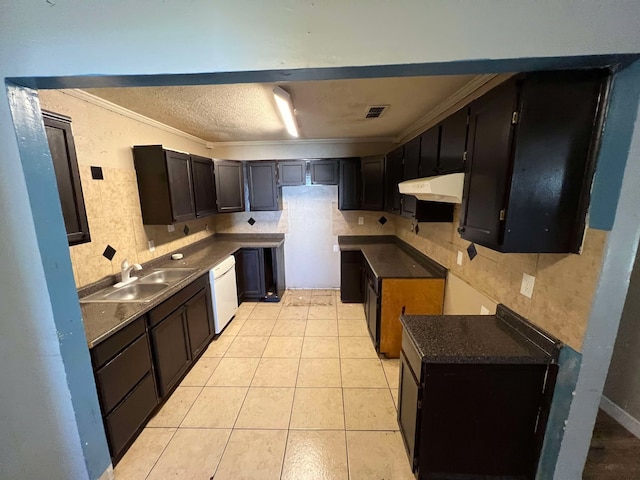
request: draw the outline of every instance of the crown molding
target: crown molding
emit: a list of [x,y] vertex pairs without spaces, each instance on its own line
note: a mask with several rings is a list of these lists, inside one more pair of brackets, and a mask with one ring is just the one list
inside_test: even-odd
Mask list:
[[[394,143],[401,144],[417,136],[427,129],[437,118],[484,86],[488,83],[497,78],[503,76],[495,74],[483,74],[475,77],[469,82],[438,105],[427,114],[419,119],[401,133],[394,139]],[[501,77],[499,81],[504,81]]]
[[205,146],[210,149],[225,147],[282,146],[298,146],[324,144],[350,144],[373,143],[395,143],[395,137],[353,137],[350,138],[307,139],[283,140],[268,140],[246,141],[210,142],[205,142]]
[[135,112],[79,89],[66,89],[61,92],[66,94],[118,114],[148,125],[206,146],[207,142],[200,138]]

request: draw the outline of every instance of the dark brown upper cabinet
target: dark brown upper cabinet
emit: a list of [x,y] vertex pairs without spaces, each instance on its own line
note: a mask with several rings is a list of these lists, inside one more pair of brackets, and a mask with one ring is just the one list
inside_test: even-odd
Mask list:
[[91,241],[82,190],[76,154],[75,146],[71,129],[71,118],[50,112],[43,111],[43,119],[54,168],[63,216],[67,233],[69,245],[75,245]]
[[428,177],[438,175],[438,162],[440,143],[440,133],[441,129],[439,125],[424,132],[420,137],[420,154],[419,173],[418,178]]
[[360,158],[347,158],[339,160],[339,175],[338,202],[340,210],[357,210],[361,208],[360,198],[361,198]]
[[[420,151],[420,137],[417,137],[406,143],[404,148],[403,171],[402,181],[412,180],[418,178],[419,173]],[[401,215],[405,217],[411,218],[415,217],[416,212],[417,200],[415,196],[411,195],[402,195],[401,202]]]
[[385,165],[385,192],[384,207],[385,211],[396,214],[400,214],[401,210],[401,194],[399,193],[398,184],[402,181],[403,175],[403,169],[404,147],[402,146],[386,154]]
[[190,155],[184,153],[166,150],[160,145],[151,145],[149,146],[134,146],[134,161],[138,184],[143,220],[144,224],[158,225],[179,223],[196,218]]
[[196,217],[200,218],[218,213],[217,212],[214,165],[213,160],[208,158],[190,155],[193,180],[193,187]]
[[445,119],[440,126],[440,142],[437,175],[460,172],[464,172],[467,146],[468,114],[468,108],[463,108]]
[[241,161],[221,160],[214,161],[215,168],[216,188],[218,207],[218,212],[222,213],[237,212],[244,211],[245,207],[244,184],[243,165]]
[[277,171],[276,162],[260,161],[247,163],[249,197],[250,211],[269,211],[282,210],[282,199],[281,190],[277,185]]
[[385,157],[381,155],[377,156],[365,157],[361,159],[362,195],[361,208],[364,210],[384,210],[385,188],[384,180],[385,164]]
[[311,185],[338,185],[339,181],[339,169],[338,160],[328,159],[330,160],[312,160],[310,163]]
[[539,253],[578,253],[584,233],[586,213],[608,89],[608,72],[604,70],[540,72],[520,75],[495,88],[471,104],[468,149],[468,163],[459,232],[463,238],[502,252]]
[[296,186],[305,185],[306,181],[306,161],[302,160],[293,160],[291,161],[287,161],[279,162],[278,165],[279,174],[278,179],[279,185],[284,186]]

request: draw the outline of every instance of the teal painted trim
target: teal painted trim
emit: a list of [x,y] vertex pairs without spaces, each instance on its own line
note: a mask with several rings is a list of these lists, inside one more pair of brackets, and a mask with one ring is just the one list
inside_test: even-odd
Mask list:
[[589,215],[589,228],[611,231],[620,195],[621,186],[637,115],[637,106],[640,100],[640,61],[636,61],[634,64],[620,71],[614,76],[608,111],[594,178]]
[[60,348],[86,465],[90,480],[97,480],[105,471],[111,462],[100,410],[89,351],[86,340],[71,264],[67,239],[52,160],[41,115],[37,92],[29,89],[8,84],[7,89],[17,137],[21,160],[29,196],[38,243],[59,340]]
[[484,59],[416,64],[406,64],[276,70],[182,74],[131,75],[124,76],[95,74],[83,76],[55,77],[9,78],[13,83],[37,89],[124,87],[195,85],[323,80],[334,79],[398,77],[404,76],[477,74],[519,72],[547,70],[612,67],[618,65],[628,65],[640,58],[638,54],[621,54],[617,55],[501,59]]
[[554,392],[552,402],[536,476],[536,480],[548,480],[552,478],[555,470],[561,444],[564,436],[565,422],[568,418],[570,409],[580,370],[582,355],[566,345],[560,351],[558,362],[559,369]]

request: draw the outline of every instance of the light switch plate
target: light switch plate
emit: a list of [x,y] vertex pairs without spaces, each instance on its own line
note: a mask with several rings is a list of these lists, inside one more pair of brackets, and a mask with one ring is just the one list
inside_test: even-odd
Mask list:
[[153,240],[149,240],[148,242],[148,246],[149,252],[154,252],[155,250],[155,244]]
[[528,298],[532,298],[535,282],[535,277],[524,273],[523,274],[521,286],[520,293]]
[[481,315],[489,315],[490,313],[489,309],[488,309],[483,305],[481,305],[480,312]]
[[359,218],[358,216],[358,225],[364,225],[364,217],[360,216]]
[[339,252],[339,245],[335,244],[333,247],[333,251],[335,252]]
[[175,226],[173,225],[167,225],[167,231],[170,232],[174,232],[175,230]]
[[458,265],[462,265],[463,261],[463,253],[462,251],[458,251],[457,254],[457,263]]

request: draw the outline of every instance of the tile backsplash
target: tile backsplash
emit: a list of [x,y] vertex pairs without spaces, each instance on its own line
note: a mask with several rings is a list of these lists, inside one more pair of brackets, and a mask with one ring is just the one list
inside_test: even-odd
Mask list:
[[[455,275],[497,303],[502,303],[545,329],[576,350],[580,351],[588,320],[592,298],[600,272],[604,247],[608,232],[591,229],[587,231],[581,255],[569,254],[504,254],[476,245],[478,255],[470,262],[466,249],[471,243],[462,239],[457,231],[459,207],[456,207],[456,217],[453,223],[421,223],[418,235],[410,231],[410,220],[395,216],[396,235],[446,267]],[[520,293],[523,272],[536,277],[533,295],[531,300]],[[460,250],[463,258],[462,265],[458,265],[456,259]]]

